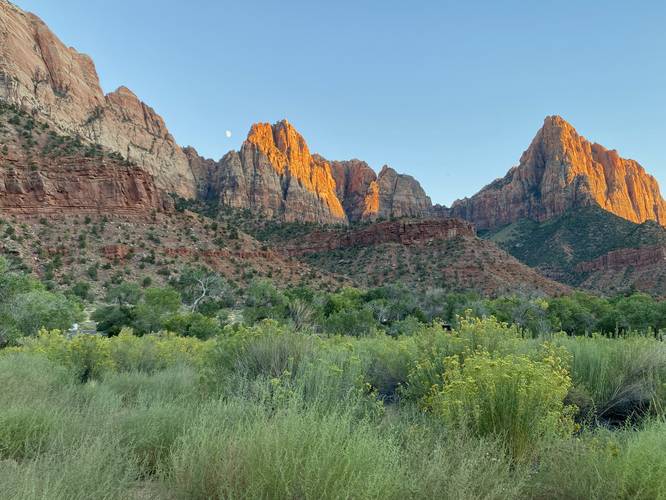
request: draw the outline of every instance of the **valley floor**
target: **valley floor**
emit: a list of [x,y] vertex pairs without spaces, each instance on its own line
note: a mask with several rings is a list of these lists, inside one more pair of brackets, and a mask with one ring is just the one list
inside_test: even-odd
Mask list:
[[3,499],[34,499],[383,498],[489,498],[500,499],[531,498],[666,499],[666,427],[663,410],[666,399],[666,346],[653,336],[524,338],[516,328],[492,320],[463,319],[452,333],[434,325],[421,327],[410,336],[322,337],[264,320],[251,327],[231,326],[215,339],[203,340],[167,334],[138,337],[126,330],[116,337],[81,335],[68,339],[57,331],[43,333],[0,351],[0,481]]

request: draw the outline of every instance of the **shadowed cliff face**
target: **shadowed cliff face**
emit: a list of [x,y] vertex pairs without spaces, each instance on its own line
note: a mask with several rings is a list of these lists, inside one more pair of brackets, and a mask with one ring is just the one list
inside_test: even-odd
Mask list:
[[72,157],[59,159],[57,163],[43,164],[38,168],[20,163],[5,162],[5,168],[0,174],[0,210],[6,213],[43,214],[48,213],[60,214],[69,212],[80,213],[94,212],[133,215],[148,217],[151,213],[171,210],[172,204],[169,198],[156,188],[152,176],[136,168],[119,165],[112,161]]
[[38,17],[22,11],[4,0],[0,0],[0,98],[35,114],[36,118],[69,135],[77,135],[92,143],[98,143],[121,154],[154,176],[159,187],[189,198],[195,194],[194,180],[185,155],[168,131],[162,118],[151,108],[142,102],[127,88],[121,87],[114,92],[104,95],[92,60],[87,56],[65,46]]
[[284,119],[273,125],[262,123],[253,125],[240,151],[229,152],[218,162],[201,158],[192,147],[185,149],[202,198],[219,202],[225,206],[250,209],[267,216],[287,221],[300,221],[326,223],[343,223],[380,218],[426,216],[430,214],[431,202],[417,181],[409,176],[399,174],[389,167],[384,167],[378,176],[366,163],[359,160],[341,161],[329,161],[319,155],[311,154],[303,137]]
[[470,198],[456,201],[448,211],[444,211],[447,215],[464,218],[473,222],[480,228],[493,228],[525,218],[544,220],[563,213],[569,209],[597,204],[605,210],[631,221],[640,223],[650,219],[666,225],[666,204],[661,196],[658,184],[637,162],[621,158],[616,151],[591,143],[577,133],[573,127],[559,116],[546,117],[543,126],[521,158],[519,165],[511,169],[505,177],[495,181]]

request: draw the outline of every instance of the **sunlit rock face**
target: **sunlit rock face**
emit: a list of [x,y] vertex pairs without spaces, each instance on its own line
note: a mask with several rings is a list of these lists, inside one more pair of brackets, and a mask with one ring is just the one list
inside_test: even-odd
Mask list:
[[199,189],[199,195],[205,199],[217,201],[224,206],[251,210],[264,216],[289,222],[296,221],[327,223],[347,223],[347,218],[341,203],[336,194],[336,186],[329,163],[321,157],[311,155],[306,142],[290,123],[284,120],[272,125],[267,123],[254,124],[240,150],[227,153],[219,162],[202,159],[189,147],[186,152]]
[[249,209],[266,216],[286,221],[299,221],[340,224],[380,218],[428,216],[432,203],[416,180],[408,176],[397,174],[392,168],[384,167],[378,176],[365,162],[359,160],[331,161],[310,152],[304,139],[288,121],[284,120],[274,124],[260,123],[253,125],[240,151],[231,151],[218,162],[201,158],[193,148],[186,148],[185,152],[197,182],[199,196],[233,208]]
[[337,188],[337,193],[350,221],[397,218],[404,217],[426,217],[431,214],[432,204],[430,199],[416,180],[410,176],[397,173],[394,169],[384,165],[378,176],[365,162],[356,159],[347,161],[330,161]]
[[85,140],[99,144],[118,152],[154,176],[158,187],[191,198],[195,193],[194,179],[185,155],[167,129],[163,119],[124,86],[105,96],[101,88],[94,63],[88,56],[64,45],[37,16],[22,11],[5,0],[0,0],[0,98],[31,112],[41,121],[46,122],[61,132],[71,135],[79,135]]
[[609,150],[580,136],[572,126],[559,116],[552,116],[547,118],[528,149],[523,153],[519,165],[511,169],[504,178],[495,181],[470,198],[456,201],[451,208],[443,211],[444,215],[464,218],[475,223],[478,228],[493,228],[525,218],[544,220],[560,214],[572,208],[596,204],[608,211],[633,222],[656,221],[662,225],[666,225],[666,204],[661,195],[657,181],[635,161],[621,158],[615,150]]

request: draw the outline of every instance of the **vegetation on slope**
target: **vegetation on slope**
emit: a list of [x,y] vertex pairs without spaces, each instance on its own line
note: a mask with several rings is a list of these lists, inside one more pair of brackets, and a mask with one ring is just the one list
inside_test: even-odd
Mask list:
[[583,208],[569,211],[563,215],[540,223],[532,220],[523,220],[491,232],[482,233],[482,236],[496,243],[516,258],[530,266],[547,271],[549,275],[556,276],[571,284],[578,283],[575,268],[578,263],[592,260],[613,250],[625,248],[635,248],[648,245],[666,244],[666,230],[653,221],[637,224],[614,215],[596,206]]

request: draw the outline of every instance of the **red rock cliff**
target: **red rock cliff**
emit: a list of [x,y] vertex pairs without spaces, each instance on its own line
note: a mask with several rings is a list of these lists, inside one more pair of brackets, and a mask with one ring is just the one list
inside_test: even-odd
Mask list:
[[86,55],[64,45],[37,16],[22,11],[5,0],[0,0],[0,98],[34,113],[40,121],[46,121],[61,132],[72,135],[78,135],[93,143],[98,143],[121,154],[154,176],[159,187],[189,198],[195,194],[194,180],[185,155],[168,131],[162,118],[151,108],[139,100],[129,89],[122,87],[107,95],[103,93],[93,61]]
[[385,243],[399,243],[405,245],[423,244],[431,241],[452,239],[459,236],[475,236],[474,227],[468,222],[456,219],[422,219],[420,220],[386,221],[373,224],[363,228],[345,231],[323,231],[310,233],[297,241],[287,243],[283,248],[290,255],[300,255],[356,246],[367,246]]
[[157,188],[151,176],[137,167],[123,166],[111,160],[74,157],[60,158],[54,162],[27,165],[23,162],[4,159],[0,171],[0,211],[33,214],[40,213],[87,212],[91,211],[146,216],[153,212],[169,211],[172,207],[171,200]]
[[359,160],[343,161],[329,161],[319,155],[311,154],[303,138],[287,120],[271,125],[263,123],[253,125],[240,151],[231,151],[218,162],[201,158],[192,147],[184,149],[198,185],[199,195],[205,199],[218,200],[223,205],[254,210],[267,216],[289,221],[303,221],[325,223],[345,223],[352,221],[397,217],[421,217],[430,215],[432,204],[417,181],[409,176],[399,174],[389,167],[384,167],[378,176],[366,163]]
[[597,204],[602,208],[621,217],[639,223],[650,219],[666,225],[666,203],[662,197],[657,182],[635,161],[621,158],[616,151],[591,143],[577,133],[573,127],[558,115],[546,118],[543,126],[521,158],[519,165],[511,169],[505,177],[492,183],[471,198],[456,201],[445,214],[473,221],[480,228],[493,228],[525,218],[545,220],[562,213],[571,208]]
[[591,272],[611,270],[618,271],[629,267],[642,268],[658,264],[666,264],[666,246],[657,245],[637,248],[628,248],[612,251],[594,260],[578,264],[576,268],[577,272],[587,273]]

